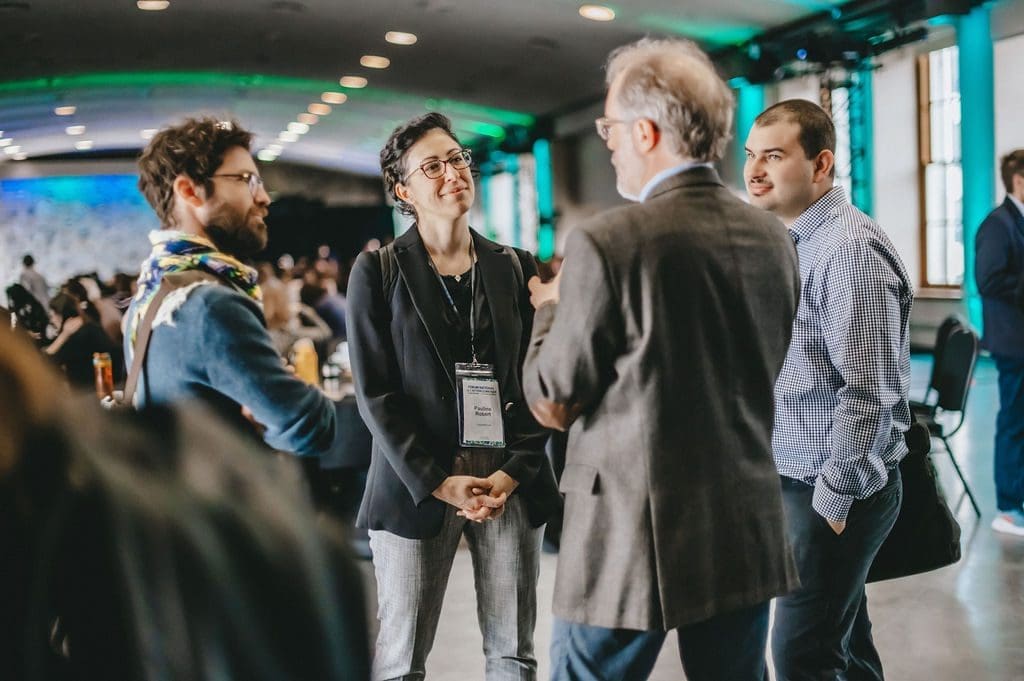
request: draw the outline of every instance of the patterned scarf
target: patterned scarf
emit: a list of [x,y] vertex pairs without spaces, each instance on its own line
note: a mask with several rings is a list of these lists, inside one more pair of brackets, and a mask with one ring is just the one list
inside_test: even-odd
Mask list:
[[233,257],[217,250],[213,243],[202,237],[172,230],[155,230],[148,235],[153,247],[150,257],[143,263],[138,281],[138,291],[134,298],[135,308],[126,330],[131,343],[135,343],[137,329],[165,274],[198,269],[204,270],[217,276],[257,301],[261,301],[262,295],[257,282],[257,272]]

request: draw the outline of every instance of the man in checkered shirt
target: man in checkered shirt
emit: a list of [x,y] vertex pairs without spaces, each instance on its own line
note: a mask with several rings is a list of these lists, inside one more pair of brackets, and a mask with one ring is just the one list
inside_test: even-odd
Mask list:
[[806,100],[786,100],[766,110],[756,120],[746,142],[745,182],[753,204],[771,211],[786,224],[796,244],[800,262],[801,293],[789,351],[775,388],[776,412],[772,441],[773,453],[781,478],[786,521],[801,581],[799,590],[777,600],[771,647],[778,680],[883,680],[882,665],[872,640],[864,584],[871,562],[895,522],[903,494],[897,465],[907,451],[903,436],[910,424],[908,323],[913,294],[903,263],[884,231],[869,217],[850,204],[842,187],[834,187],[835,128],[825,110]]

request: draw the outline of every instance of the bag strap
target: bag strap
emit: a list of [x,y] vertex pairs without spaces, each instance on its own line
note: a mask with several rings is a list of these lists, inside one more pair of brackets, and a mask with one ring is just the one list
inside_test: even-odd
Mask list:
[[163,301],[171,291],[203,281],[211,281],[222,284],[221,278],[202,270],[189,270],[181,272],[165,275],[162,279],[158,290],[149,304],[137,330],[132,363],[127,376],[122,402],[131,408],[148,349],[153,323]]
[[381,269],[382,289],[385,301],[390,301],[398,278],[398,269],[394,249],[393,242],[381,247],[378,251],[378,255],[380,262]]
[[506,247],[511,257],[518,287],[521,289],[525,288],[524,274],[521,261],[517,250],[511,247]]

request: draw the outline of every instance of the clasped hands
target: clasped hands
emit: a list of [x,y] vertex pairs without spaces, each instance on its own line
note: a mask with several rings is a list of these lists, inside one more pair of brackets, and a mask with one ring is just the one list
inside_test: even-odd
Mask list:
[[504,508],[509,496],[519,484],[505,472],[499,470],[485,478],[466,475],[453,475],[448,477],[433,491],[433,496],[458,508],[457,515],[475,522],[481,522],[498,518],[504,512]]

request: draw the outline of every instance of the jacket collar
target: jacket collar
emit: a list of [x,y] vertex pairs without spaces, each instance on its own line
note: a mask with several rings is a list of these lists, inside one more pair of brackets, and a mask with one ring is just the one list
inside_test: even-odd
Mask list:
[[[494,337],[496,361],[496,375],[503,385],[509,385],[510,374],[519,356],[521,341],[512,312],[518,313],[519,302],[516,289],[516,277],[510,257],[517,257],[510,249],[489,240],[471,228],[471,236],[477,258],[480,281],[490,312]],[[440,290],[440,286],[429,263],[429,256],[415,224],[393,242],[400,273],[415,308],[427,332],[436,355],[451,383],[455,388],[454,362],[448,342],[444,311],[448,303]],[[513,306],[506,304],[508,300],[515,301]]]
[[712,167],[701,164],[670,176],[651,189],[644,200],[648,201],[653,200],[663,194],[683,187],[707,185],[715,185],[724,186],[716,170]]

